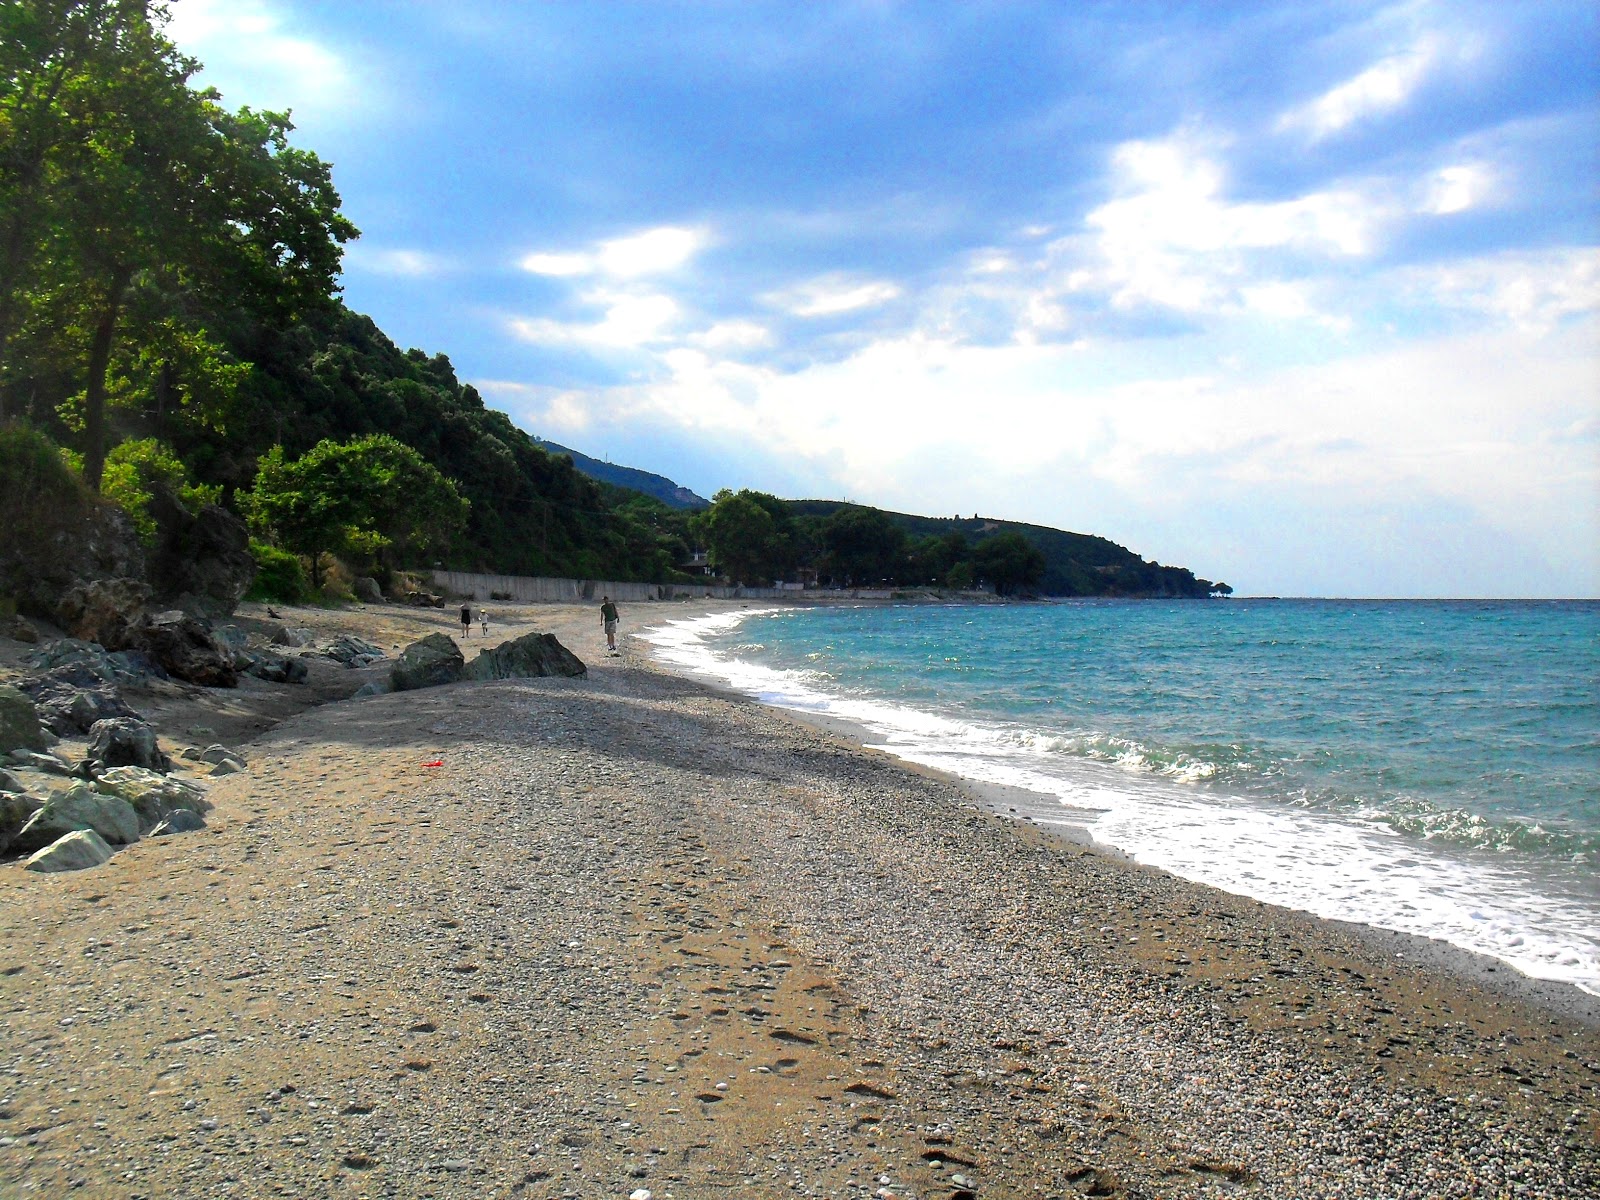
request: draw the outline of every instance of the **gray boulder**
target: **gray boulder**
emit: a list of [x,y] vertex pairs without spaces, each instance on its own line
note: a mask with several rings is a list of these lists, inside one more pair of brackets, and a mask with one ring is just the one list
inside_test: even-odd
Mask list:
[[192,811],[184,809],[176,809],[160,820],[150,831],[150,837],[160,837],[202,830],[208,826],[202,817]]
[[167,771],[171,765],[169,758],[160,750],[156,730],[146,722],[132,718],[115,718],[96,722],[89,731],[90,738],[87,753],[87,761],[92,770],[123,766],[135,766],[155,771]]
[[119,650],[128,644],[128,633],[138,622],[150,597],[150,588],[138,578],[89,579],[70,588],[63,594],[56,610],[57,621],[73,638]]
[[0,614],[0,636],[26,644],[36,644],[39,639],[38,631],[29,621],[21,616],[13,614],[8,615]]
[[341,635],[320,653],[350,668],[364,667],[387,659],[387,654],[379,647],[353,635]]
[[550,633],[530,633],[515,640],[481,652],[465,672],[466,677],[475,680],[488,680],[550,676],[577,677],[586,676],[586,666]]
[[54,775],[71,776],[73,772],[70,766],[51,753],[20,749],[12,750],[7,757],[12,765],[31,769]]
[[141,826],[138,815],[132,806],[120,797],[99,792],[87,784],[78,784],[67,791],[51,794],[16,835],[13,846],[26,853],[44,848],[74,830],[92,829],[108,842],[126,844],[139,840]]
[[360,699],[387,694],[394,690],[390,683],[382,681],[369,681],[361,686],[352,694],[351,699]]
[[442,685],[455,682],[462,678],[464,669],[464,657],[453,639],[445,633],[432,633],[406,647],[392,670],[391,679],[393,690],[402,691]]
[[252,655],[249,665],[245,669],[245,673],[268,682],[294,684],[304,684],[309,676],[309,668],[303,660],[273,653]]
[[44,751],[49,741],[33,700],[15,686],[0,685],[0,753],[8,753],[18,750]]
[[353,581],[352,589],[357,599],[365,603],[383,603],[384,597],[381,588],[375,579],[370,577],[356,577]]
[[136,530],[124,510],[83,494],[64,495],[46,489],[27,493],[7,492],[7,520],[0,524],[0,595],[14,596],[19,612],[55,620],[57,604],[70,589],[88,580],[120,578],[141,579],[145,571],[145,555]]
[[74,736],[87,732],[97,721],[115,718],[138,718],[138,713],[127,705],[118,687],[87,666],[68,666],[57,668],[43,675],[23,680],[18,687],[35,701],[39,717],[52,732],[60,736]]
[[166,678],[166,672],[145,654],[135,651],[109,652],[99,644],[74,638],[64,638],[47,643],[26,656],[26,662],[45,673],[66,669],[89,673],[101,681],[122,686],[141,686],[149,683],[152,678]]
[[92,830],[77,830],[68,833],[31,856],[24,865],[25,870],[48,873],[79,870],[105,864],[113,855],[113,848]]
[[268,641],[275,645],[290,647],[303,647],[312,645],[315,641],[315,632],[309,628],[299,627],[275,626],[268,635]]
[[172,610],[146,617],[130,631],[128,648],[140,650],[148,654],[172,676],[202,686],[231,688],[237,686],[238,674],[230,652],[213,638],[206,623],[180,610]]
[[119,797],[132,806],[139,818],[142,827],[151,828],[173,812],[182,810],[201,815],[213,808],[203,788],[197,784],[137,767],[130,766],[107,769],[96,776],[96,787],[99,791]]
[[0,786],[0,834],[0,854],[6,853],[12,845],[17,835],[43,804],[43,800],[29,794],[12,777],[9,783]]
[[148,576],[156,599],[213,618],[232,613],[256,576],[256,563],[250,551],[248,530],[237,516],[217,505],[206,505],[191,514],[171,489],[159,484],[153,487],[148,509],[157,526],[157,543],[150,557]]

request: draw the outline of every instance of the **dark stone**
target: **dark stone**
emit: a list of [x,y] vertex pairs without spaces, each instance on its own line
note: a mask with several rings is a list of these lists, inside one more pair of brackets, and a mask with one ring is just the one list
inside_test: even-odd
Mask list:
[[586,675],[586,666],[550,633],[530,633],[515,640],[481,652],[465,673],[468,678],[480,680],[541,677],[546,676],[577,677]]
[[19,612],[55,621],[58,602],[72,588],[87,581],[116,578],[143,579],[145,571],[145,554],[134,527],[122,508],[85,497],[67,504],[57,500],[27,509],[24,496],[14,508],[9,495],[5,522],[0,522],[0,595],[14,596]]
[[162,818],[150,831],[149,836],[154,837],[204,830],[207,826],[203,818],[198,814],[186,809],[175,809]]
[[10,849],[16,837],[43,805],[43,800],[26,792],[20,785],[0,787],[0,853],[5,853]]
[[165,773],[171,766],[170,760],[159,748],[155,729],[140,719],[115,718],[96,722],[91,729],[87,761],[97,768],[134,766]]
[[386,653],[380,648],[358,637],[351,635],[341,635],[320,653],[351,668],[364,667],[387,658]]
[[149,577],[155,599],[211,618],[232,613],[254,579],[257,565],[249,549],[249,534],[241,519],[222,507],[208,504],[192,514],[169,487],[156,483],[148,509],[157,526],[157,546],[150,556]]
[[406,647],[392,670],[391,681],[395,691],[411,690],[457,682],[463,675],[464,657],[453,639],[445,633],[433,633]]
[[40,719],[58,736],[71,736],[88,732],[97,721],[115,718],[138,718],[139,714],[128,706],[116,684],[105,679],[88,665],[59,667],[43,675],[24,680],[17,686],[35,701]]
[[309,677],[309,669],[304,660],[271,653],[253,655],[251,662],[245,669],[246,673],[268,682],[294,684],[304,684]]
[[405,592],[404,601],[408,604],[418,606],[438,608],[444,607],[444,597],[420,590]]
[[182,611],[174,610],[147,617],[130,631],[132,647],[149,655],[173,677],[208,687],[236,687],[238,675],[230,652],[215,641],[206,623]]
[[365,603],[382,603],[384,599],[381,589],[376,580],[370,577],[356,577],[353,582],[352,589],[357,599]]
[[33,700],[19,689],[8,685],[0,685],[0,754],[21,750],[43,751],[49,741]]
[[30,622],[21,616],[13,614],[8,616],[0,614],[0,636],[26,644],[36,644],[39,639],[38,632]]
[[122,577],[90,580],[74,585],[63,594],[56,609],[57,621],[74,639],[97,644],[111,650],[124,648],[128,643],[129,630],[137,624],[150,596],[150,588],[139,579]]

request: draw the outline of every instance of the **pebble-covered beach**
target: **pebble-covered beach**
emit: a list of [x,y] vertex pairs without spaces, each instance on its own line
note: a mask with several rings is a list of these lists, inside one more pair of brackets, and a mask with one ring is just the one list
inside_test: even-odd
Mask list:
[[591,666],[588,678],[467,684],[327,705],[291,718],[244,747],[249,770],[216,782],[208,831],[136,844],[94,870],[48,877],[0,870],[0,1195],[140,1197],[939,1197],[1579,1197],[1600,1194],[1600,1035],[1592,1011],[1422,964],[1410,946],[1187,884],[1005,819],[952,781],[907,769],[836,734],[656,670],[632,648],[606,658],[595,612],[553,608],[535,615]]

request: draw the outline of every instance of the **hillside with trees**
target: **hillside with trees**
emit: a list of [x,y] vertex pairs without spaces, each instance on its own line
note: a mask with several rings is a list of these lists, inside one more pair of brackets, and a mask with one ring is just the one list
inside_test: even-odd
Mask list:
[[753,584],[800,577],[838,585],[988,586],[1000,592],[1075,595],[1206,595],[1212,586],[1184,570],[1149,563],[1103,539],[999,521],[915,517],[851,505],[725,492],[711,505],[665,478],[543,446],[459,379],[446,355],[401,348],[338,299],[342,248],[360,233],[342,213],[329,164],[292,142],[288,114],[226,108],[217,92],[191,84],[198,67],[163,36],[164,9],[148,0],[30,0],[0,5],[0,429],[7,430],[0,561],[24,561],[28,531],[54,525],[36,507],[50,491],[19,486],[46,456],[61,459],[82,512],[119,509],[147,545],[157,540],[154,512],[219,505],[248,522],[267,591],[286,599],[318,590],[331,574],[387,576],[399,568],[435,565],[497,573],[682,583],[694,549],[705,549],[726,579]]

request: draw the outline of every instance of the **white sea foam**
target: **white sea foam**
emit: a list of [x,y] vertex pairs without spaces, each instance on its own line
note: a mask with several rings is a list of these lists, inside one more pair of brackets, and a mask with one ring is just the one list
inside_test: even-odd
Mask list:
[[831,691],[823,673],[772,668],[713,651],[704,639],[729,631],[750,616],[776,610],[744,610],[672,623],[644,634],[660,660],[726,684],[773,706],[847,719],[873,732],[880,748],[904,759],[986,783],[1013,785],[1055,796],[1064,806],[1092,812],[1087,827],[1094,838],[1136,860],[1190,880],[1316,915],[1440,939],[1467,950],[1496,957],[1531,977],[1568,982],[1600,995],[1600,905],[1591,896],[1553,893],[1504,855],[1458,853],[1403,837],[1383,825],[1185,785],[1209,776],[1206,763],[1181,763],[1154,772],[1137,747],[1104,745],[1096,759],[1061,752],[1061,735],[951,717]]

